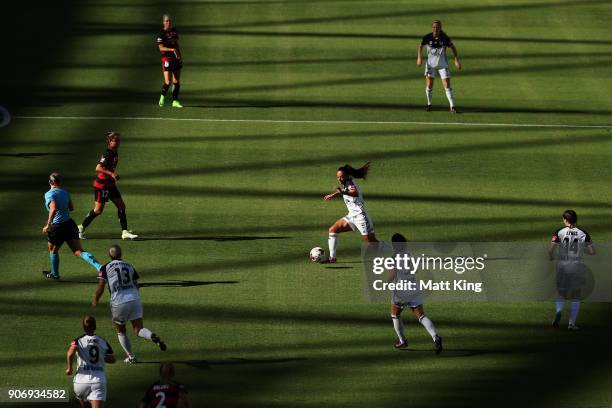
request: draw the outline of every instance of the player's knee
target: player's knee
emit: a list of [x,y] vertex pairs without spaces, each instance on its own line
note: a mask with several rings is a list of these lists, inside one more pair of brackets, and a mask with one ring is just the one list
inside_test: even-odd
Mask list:
[[330,234],[334,234],[337,233],[337,230],[335,226],[336,225],[332,226],[328,229],[328,233]]
[[76,257],[80,257],[82,252],[83,251],[76,249],[78,250],[73,251],[73,253]]
[[400,318],[400,314],[391,314],[391,318],[394,319],[398,319]]
[[104,209],[104,207],[99,207],[101,208],[95,208],[93,211],[96,216],[98,216],[102,214]]

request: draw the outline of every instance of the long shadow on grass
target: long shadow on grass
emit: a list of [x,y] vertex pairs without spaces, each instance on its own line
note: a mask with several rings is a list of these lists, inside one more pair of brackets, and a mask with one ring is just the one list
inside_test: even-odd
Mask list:
[[267,240],[277,240],[288,239],[291,237],[283,236],[216,236],[196,235],[174,236],[163,236],[140,236],[136,241],[169,241],[176,240],[183,241],[181,240],[192,241],[212,241],[223,242],[244,241]]
[[[247,171],[262,171],[289,168],[328,165],[336,166],[347,160],[354,161],[368,161],[419,158],[432,156],[437,158],[443,155],[495,151],[531,149],[543,147],[564,145],[571,146],[612,143],[608,130],[591,130],[598,133],[579,137],[568,135],[534,139],[503,141],[504,142],[465,143],[433,147],[398,150],[371,151],[364,153],[352,153],[347,157],[338,156],[338,154],[301,159],[260,161],[209,165],[200,165],[188,168],[165,169],[163,173],[164,176],[178,177],[182,176],[191,177],[198,175],[207,176],[213,174],[222,174]],[[22,171],[16,172],[3,172],[3,177],[0,181],[0,189],[7,191],[21,191],[40,188],[41,180],[46,180],[47,174],[35,174]],[[129,194],[196,195],[204,188],[192,186],[167,186],[156,188],[148,183],[140,185],[133,184],[128,187]],[[160,176],[158,169],[132,172],[125,175],[131,179],[149,179]],[[66,185],[75,184],[83,185],[92,177],[72,177],[68,175],[65,179]],[[505,128],[487,127],[476,131],[495,133],[506,132]],[[307,197],[316,194],[304,192],[286,192],[291,196]],[[263,196],[275,196],[277,192],[262,192]],[[232,191],[227,188],[218,188],[217,191]],[[320,136],[322,133],[316,131],[315,135]],[[348,136],[348,131],[340,133]],[[289,133],[285,138],[292,139]],[[371,132],[374,137],[378,132]],[[389,133],[394,135],[397,130]]]

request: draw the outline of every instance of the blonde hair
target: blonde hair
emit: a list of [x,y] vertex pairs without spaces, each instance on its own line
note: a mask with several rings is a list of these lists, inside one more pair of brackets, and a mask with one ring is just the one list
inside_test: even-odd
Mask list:
[[171,20],[172,20],[171,16],[168,14],[163,14],[162,19],[162,21],[163,23],[166,19]]

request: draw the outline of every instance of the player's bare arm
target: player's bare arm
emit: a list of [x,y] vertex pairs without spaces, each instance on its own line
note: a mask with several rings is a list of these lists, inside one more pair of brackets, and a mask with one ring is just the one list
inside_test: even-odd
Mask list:
[[187,392],[183,391],[182,390],[179,394],[179,399],[182,401],[185,408],[189,408],[191,407],[189,399]]
[[100,172],[112,177],[117,181],[119,180],[119,175],[115,172],[109,170],[100,164],[99,163],[96,167],[95,171],[98,172]]
[[461,64],[457,50],[454,44],[450,46],[450,47],[453,53],[454,59],[454,63],[457,70],[461,70]]
[[596,255],[596,252],[595,247],[591,244],[593,243],[588,243],[586,247],[586,251],[588,255]]
[[105,363],[112,364],[113,364],[116,362],[116,358],[115,358],[114,354],[110,353],[108,354],[106,354],[104,358]]
[[555,242],[550,242],[548,248],[548,252],[549,258],[551,261],[554,260],[554,252],[557,245]]
[[422,53],[423,45],[421,44],[419,44],[417,54],[417,66],[421,66],[422,64]]
[[77,351],[77,347],[75,345],[71,344],[67,352],[67,357],[66,355],[67,363],[67,367],[65,371],[66,375],[70,376],[73,372],[73,365],[74,357]]
[[57,211],[57,206],[55,201],[51,201],[49,205],[49,210],[50,208],[47,224],[43,227],[42,231],[43,233],[47,233],[49,228],[52,223],[52,221]]
[[101,278],[98,283],[98,286],[94,294],[94,296],[92,300],[92,306],[94,306],[94,307],[98,304],[99,300],[103,294],[104,292],[105,286],[105,282]]
[[324,200],[327,201],[332,200],[334,197],[342,195],[340,188],[337,189],[337,190],[332,193],[328,194],[329,195],[324,196]]

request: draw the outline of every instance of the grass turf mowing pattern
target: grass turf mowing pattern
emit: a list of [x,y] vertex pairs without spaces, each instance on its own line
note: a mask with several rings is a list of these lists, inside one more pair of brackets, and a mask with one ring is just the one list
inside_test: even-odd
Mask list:
[[[363,304],[358,252],[359,238],[354,234],[341,235],[339,253],[342,269],[329,269],[306,261],[307,250],[325,244],[327,226],[346,212],[341,202],[323,203],[322,196],[334,187],[334,171],[339,165],[373,160],[373,172],[362,187],[379,237],[386,238],[398,230],[417,240],[548,240],[565,207],[574,207],[596,242],[610,239],[610,142],[608,130],[461,128],[383,125],[274,124],[16,120],[3,132],[1,213],[8,224],[0,234],[3,264],[0,314],[9,323],[2,328],[0,355],[2,385],[71,386],[63,374],[63,355],[70,339],[80,333],[79,317],[92,312],[99,318],[99,331],[121,356],[110,322],[107,297],[93,312],[88,304],[95,286],[94,270],[61,249],[62,282],[43,282],[38,273],[48,263],[43,237],[38,232],[46,217],[41,203],[48,172],[63,171],[77,210],[72,214],[79,223],[92,204],[91,183],[106,129],[117,129],[124,135],[118,170],[131,228],[148,240],[123,243],[125,256],[142,274],[145,324],[166,339],[170,350],[162,354],[151,345],[133,338],[133,349],[143,361],[177,360],[177,379],[186,383],[197,406],[381,406],[406,402],[419,406],[491,403],[547,405],[607,405],[610,397],[605,379],[607,357],[599,355],[609,330],[607,305],[584,304],[579,321],[587,330],[575,334],[548,330],[552,304],[430,304],[425,309],[445,338],[446,353],[435,358],[427,333],[406,313],[410,351],[397,352],[386,305]],[[405,2],[179,3],[171,12],[180,31],[185,62],[182,111],[156,108],[156,90],[160,81],[153,37],[161,9],[143,4],[82,3],[77,9],[70,49],[27,87],[29,102],[62,106],[21,106],[16,109],[27,114],[205,117],[270,119],[399,120],[608,124],[610,105],[605,67],[612,51],[605,17],[611,7],[601,0],[576,3],[552,1],[435,6]],[[414,50],[433,18],[441,18],[463,57],[464,71],[453,76],[456,99],[468,113],[449,117],[438,81],[434,99],[441,111],[425,114],[421,68],[414,68]],[[156,375],[157,364],[125,365],[108,366],[109,406],[135,404]],[[115,209],[111,204],[89,229],[84,246],[100,258],[120,234]],[[567,372],[582,372],[583,382],[569,383]]]

